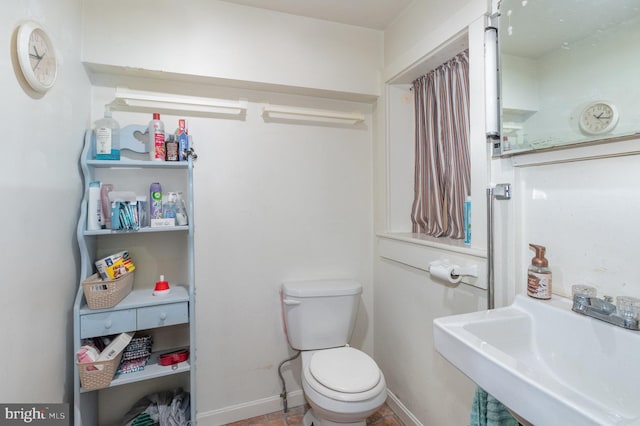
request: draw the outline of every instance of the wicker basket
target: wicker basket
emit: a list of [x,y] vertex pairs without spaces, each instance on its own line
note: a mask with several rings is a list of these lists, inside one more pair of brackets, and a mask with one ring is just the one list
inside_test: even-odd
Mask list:
[[98,361],[86,363],[77,363],[81,384],[82,390],[93,390],[109,387],[118,367],[123,354],[122,350],[114,359],[106,361]]
[[91,276],[82,282],[83,290],[89,309],[106,309],[114,307],[131,292],[134,279],[134,270],[114,280],[102,280],[97,273]]

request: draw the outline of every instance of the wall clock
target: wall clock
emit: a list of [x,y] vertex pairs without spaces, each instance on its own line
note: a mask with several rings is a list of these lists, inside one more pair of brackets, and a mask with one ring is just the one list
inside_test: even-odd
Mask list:
[[579,126],[582,131],[589,134],[603,134],[612,130],[617,124],[619,118],[617,108],[611,103],[604,101],[598,101],[591,103],[584,108],[579,117]]
[[35,22],[31,21],[27,21],[19,26],[16,41],[16,52],[21,72],[31,88],[38,92],[44,93],[54,85],[57,75],[57,71],[58,65],[55,50],[50,38],[42,26]]

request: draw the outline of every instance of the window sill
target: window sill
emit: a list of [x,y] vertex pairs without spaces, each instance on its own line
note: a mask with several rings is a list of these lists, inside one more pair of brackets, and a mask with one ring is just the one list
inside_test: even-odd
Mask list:
[[486,250],[481,250],[469,247],[460,240],[454,240],[430,237],[422,234],[408,233],[377,233],[378,241],[378,253],[380,257],[400,263],[428,272],[430,263],[437,260],[447,260],[456,265],[464,266],[477,265],[478,269],[478,277],[464,276],[461,282],[482,289],[487,289],[486,278],[487,274],[486,263]]
[[436,238],[424,234],[412,233],[389,233],[381,232],[376,234],[377,237],[393,240],[402,241],[413,244],[422,246],[431,247],[443,250],[477,257],[486,258],[486,250],[481,250],[473,248],[467,245],[461,240],[457,240],[445,238]]

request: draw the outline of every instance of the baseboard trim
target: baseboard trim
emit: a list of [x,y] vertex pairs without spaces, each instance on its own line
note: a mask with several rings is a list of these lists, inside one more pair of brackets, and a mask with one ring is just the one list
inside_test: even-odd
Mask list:
[[[282,400],[278,395],[266,398],[252,401],[227,407],[221,409],[198,413],[197,420],[199,426],[219,426],[238,421],[247,419],[266,414],[283,410],[283,405]],[[388,396],[386,403],[403,422],[407,426],[423,426],[422,424],[392,392],[388,390]],[[288,407],[291,408],[306,404],[302,390],[297,390],[288,393]]]
[[388,396],[386,403],[403,422],[407,426],[423,426],[422,424],[390,390],[387,390]]
[[[204,412],[199,412],[197,416],[197,422],[199,426],[218,426],[274,412],[280,411],[284,409],[282,400],[279,395],[230,406],[221,409]],[[287,393],[288,408],[292,408],[304,404],[305,402],[302,390],[297,390]]]

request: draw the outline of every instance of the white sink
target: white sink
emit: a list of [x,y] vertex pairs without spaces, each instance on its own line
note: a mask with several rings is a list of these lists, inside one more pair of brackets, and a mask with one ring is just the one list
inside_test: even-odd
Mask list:
[[640,332],[627,330],[571,311],[572,300],[556,296],[548,302],[518,295],[510,307],[434,319],[434,338],[436,350],[472,380],[518,415],[537,426],[556,425],[640,425]]

